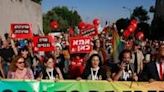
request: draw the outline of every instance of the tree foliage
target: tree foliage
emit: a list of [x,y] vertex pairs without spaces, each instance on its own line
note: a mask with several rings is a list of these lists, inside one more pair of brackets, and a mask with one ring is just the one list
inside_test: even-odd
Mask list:
[[133,18],[138,18],[140,22],[146,22],[150,19],[148,15],[148,11],[142,8],[144,7],[140,6],[138,7],[137,7],[133,10],[132,17]]
[[122,35],[121,29],[124,29],[122,30],[126,29],[129,24],[130,20],[129,19],[121,18],[116,21],[116,25],[118,30],[119,35]]
[[151,25],[151,38],[154,39],[159,40],[163,40],[164,42],[164,30],[163,32],[164,28],[164,19],[163,21],[162,17],[154,17],[154,18]]
[[138,20],[138,26],[135,32],[136,32],[136,33],[140,31],[143,32],[144,32],[144,34],[146,38],[150,38],[150,25],[147,23],[150,18],[149,19],[148,11],[141,6],[136,7],[133,11],[132,16],[132,18],[137,18]]
[[57,30],[66,31],[70,26],[73,27],[77,26],[80,21],[81,21],[81,17],[76,10],[74,11],[68,9],[68,8],[64,6],[62,7],[55,7],[51,10],[47,12],[47,13],[43,15],[43,30],[46,35],[47,33],[51,32],[51,29],[49,25],[50,25],[50,21],[53,20],[54,20],[58,21],[59,27]]
[[[144,32],[144,34],[146,38],[150,38],[150,25],[146,22],[149,20],[148,11],[142,8],[144,7],[140,6],[138,7],[136,7],[133,11],[132,16],[131,14],[131,19],[135,18],[139,21],[138,22],[137,28],[134,33],[135,34],[140,31],[143,32]],[[129,19],[121,18],[117,20],[116,23],[118,31],[119,34],[122,35],[121,30],[122,29],[126,29],[128,26],[130,22],[130,20]]]

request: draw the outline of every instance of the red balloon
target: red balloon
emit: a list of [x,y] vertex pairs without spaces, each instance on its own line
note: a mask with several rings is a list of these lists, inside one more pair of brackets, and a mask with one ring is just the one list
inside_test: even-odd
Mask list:
[[96,18],[96,19],[93,20],[93,24],[97,26],[100,24],[100,20]]
[[59,26],[57,21],[55,20],[53,20],[50,24],[51,29],[57,29],[58,27]]
[[144,38],[144,33],[143,32],[139,32],[136,34],[136,38],[140,40],[143,40]]
[[86,24],[86,29],[89,29],[87,30],[94,28],[94,25],[90,24]]
[[130,24],[127,28],[126,30],[127,30],[131,33],[132,33],[136,30],[137,26],[137,21],[138,20],[135,19],[131,20]]
[[78,27],[80,30],[85,28],[85,23],[84,22],[80,22],[78,25]]
[[130,35],[130,33],[127,29],[126,32],[125,30],[123,34],[125,38],[128,38]]
[[74,32],[73,28],[71,27],[68,29],[69,31],[70,36],[73,36]]
[[137,20],[136,19],[132,19],[130,23],[131,24],[137,24]]
[[135,30],[137,28],[132,25],[129,25],[127,29],[129,32],[133,33]]

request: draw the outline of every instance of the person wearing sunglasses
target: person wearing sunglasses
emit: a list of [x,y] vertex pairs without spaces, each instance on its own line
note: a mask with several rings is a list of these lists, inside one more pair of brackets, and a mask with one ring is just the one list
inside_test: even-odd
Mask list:
[[23,57],[21,56],[16,56],[12,61],[10,66],[9,69],[9,70],[7,78],[12,79],[34,79],[34,76],[32,70],[29,68],[27,66]]

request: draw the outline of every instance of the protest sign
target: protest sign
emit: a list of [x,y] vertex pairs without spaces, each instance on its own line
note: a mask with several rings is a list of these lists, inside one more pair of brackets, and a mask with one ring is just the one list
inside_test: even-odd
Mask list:
[[54,38],[51,36],[36,36],[33,38],[34,50],[35,51],[51,51],[55,50],[55,45],[54,47],[55,42]]
[[92,50],[91,43],[91,38],[89,37],[85,37],[81,36],[79,37],[70,37],[70,43],[69,47],[70,53],[88,53]]
[[27,23],[15,23],[11,24],[11,31],[10,29],[11,34],[11,38],[18,39],[18,38],[23,39],[28,39],[33,37],[32,30],[32,25]]

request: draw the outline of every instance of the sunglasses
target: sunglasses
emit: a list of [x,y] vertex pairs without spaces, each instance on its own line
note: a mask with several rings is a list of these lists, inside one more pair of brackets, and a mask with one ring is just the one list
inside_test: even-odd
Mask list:
[[26,63],[24,62],[18,62],[16,63],[21,64]]

